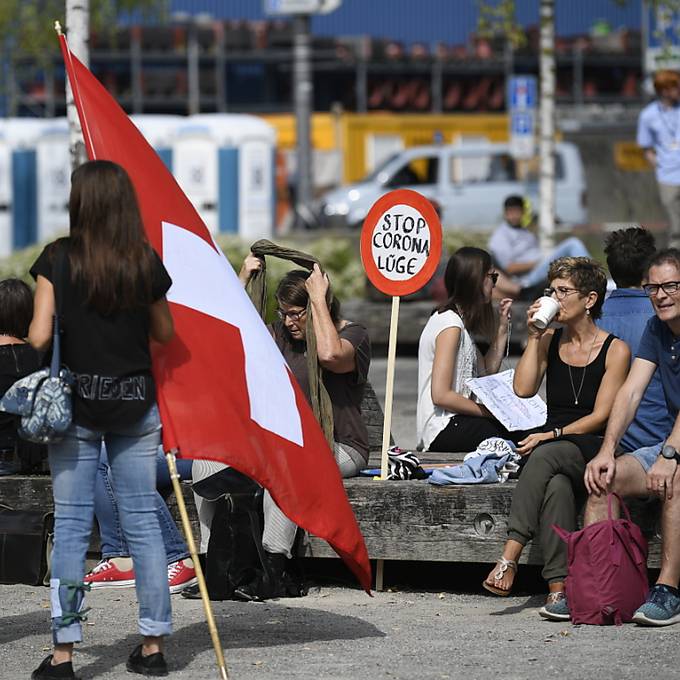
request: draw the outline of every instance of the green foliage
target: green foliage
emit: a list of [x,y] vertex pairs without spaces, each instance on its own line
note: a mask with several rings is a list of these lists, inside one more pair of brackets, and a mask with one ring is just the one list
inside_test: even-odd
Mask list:
[[481,37],[490,38],[499,35],[505,36],[514,48],[522,47],[527,41],[523,30],[516,20],[516,0],[477,0],[479,14],[477,30]]
[[[341,302],[352,299],[364,297],[366,279],[360,257],[358,235],[337,237],[325,235],[313,238],[282,238],[276,239],[279,244],[307,252],[317,257],[327,271],[335,293]],[[0,280],[8,278],[20,278],[32,285],[33,281],[28,272],[45,245],[40,244],[17,251],[8,258],[0,259]],[[486,249],[489,233],[458,232],[447,230],[443,234],[443,255],[446,259],[457,249],[464,246],[474,246]],[[219,235],[216,239],[228,260],[237,272],[249,250],[250,242],[234,236]],[[279,280],[291,269],[296,268],[296,264],[275,258],[267,258],[267,286],[269,294],[268,309],[268,319],[272,317],[274,306],[273,293]],[[599,233],[581,236],[593,257],[604,264],[605,259],[602,247],[602,238]],[[567,238],[571,233],[563,233],[561,237]]]
[[0,280],[11,278],[18,278],[23,280],[30,285],[33,285],[33,280],[29,273],[30,268],[37,258],[42,250],[44,244],[29,247],[15,252],[9,257],[0,260]]
[[[57,52],[58,46],[54,29],[54,21],[59,20],[65,27],[65,0],[0,0],[0,34],[4,38],[3,43],[11,58],[24,57],[31,57],[44,64]],[[139,11],[142,15],[162,18],[167,15],[168,0],[89,0],[90,10],[90,22],[92,30],[103,32],[115,30],[117,17],[126,12]]]
[[[358,238],[348,237],[323,236],[319,238],[300,240],[294,238],[276,239],[283,245],[305,251],[317,257],[329,275],[334,290],[340,301],[363,296],[364,292],[365,279],[359,253]],[[16,251],[9,257],[0,260],[0,280],[7,278],[21,278],[31,285],[33,282],[28,271],[45,245],[41,244]],[[236,271],[240,269],[243,260],[249,251],[250,242],[233,236],[217,236],[217,241],[225,255]],[[297,266],[292,263],[275,258],[268,258],[267,267],[267,278],[268,288],[271,292],[285,273]]]
[[[277,239],[277,243],[312,254],[321,262],[331,281],[334,292],[341,301],[364,296],[365,278],[359,252],[358,239],[350,237],[323,236],[319,238],[300,240],[293,238]],[[225,255],[235,270],[239,270],[243,260],[249,251],[250,243],[236,237],[219,236],[217,240]],[[270,296],[270,306],[272,305],[271,296],[278,282],[287,271],[298,267],[293,263],[275,258],[267,258],[267,285]]]

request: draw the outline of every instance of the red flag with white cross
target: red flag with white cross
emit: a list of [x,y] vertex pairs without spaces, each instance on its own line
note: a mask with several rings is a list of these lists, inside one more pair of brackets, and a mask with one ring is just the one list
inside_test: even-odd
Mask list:
[[164,347],[154,347],[153,360],[165,450],[176,450],[179,457],[209,459],[226,463],[263,485],[290,520],[327,541],[349,566],[365,590],[370,591],[371,572],[366,547],[345,492],[337,464],[308,403],[233,270],[199,216],[167,168],[122,109],[88,69],[70,53],[65,38],[60,36],[61,47],[78,112],[89,158],[114,161],[126,169],[136,189],[147,236],[174,281],[167,296],[175,327],[175,337]]

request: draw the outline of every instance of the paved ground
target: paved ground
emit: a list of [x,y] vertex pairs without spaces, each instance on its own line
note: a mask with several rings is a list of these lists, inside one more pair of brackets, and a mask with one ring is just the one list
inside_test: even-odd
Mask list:
[[[521,569],[517,595],[504,600],[483,594],[479,586],[488,566],[420,565],[411,566],[386,565],[386,584],[397,584],[392,592],[376,593],[373,599],[351,587],[338,587],[328,574],[306,598],[261,604],[214,603],[215,612],[232,680],[276,680],[285,679],[336,680],[392,678],[411,680],[462,678],[466,680],[637,679],[644,677],[680,678],[680,625],[651,630],[629,625],[622,627],[579,627],[542,621],[535,612],[544,600],[536,570]],[[134,677],[125,672],[125,660],[137,641],[134,590],[98,590],[87,598],[92,610],[85,626],[85,641],[75,659],[83,680],[109,680]],[[49,606],[47,589],[21,586],[0,586],[0,680],[26,679],[49,648]],[[175,631],[166,651],[175,678],[197,680],[217,678],[211,644],[200,603],[173,596]],[[393,433],[402,446],[415,445],[415,398],[417,371],[415,358],[401,358],[397,365]],[[385,360],[375,360],[370,376],[378,395],[384,394]]]
[[[637,680],[642,677],[680,678],[680,626],[654,631],[633,626],[597,628],[555,624],[541,620],[534,611],[542,598],[514,597],[504,600],[485,596],[426,592],[377,593],[373,598],[349,588],[324,587],[304,598],[264,604],[215,603],[215,613],[232,679],[243,680],[393,678],[405,679],[528,680],[611,678]],[[75,660],[83,679],[109,680],[133,677],[125,672],[125,660],[137,640],[134,625],[136,602],[132,590],[111,590],[94,592],[88,600],[93,609],[85,629],[86,641]],[[4,680],[27,678],[49,646],[47,590],[2,585],[3,616],[0,620],[0,677]],[[217,678],[210,640],[202,618],[201,604],[173,597],[176,632],[168,644],[167,655],[173,670],[172,677],[199,680]]]

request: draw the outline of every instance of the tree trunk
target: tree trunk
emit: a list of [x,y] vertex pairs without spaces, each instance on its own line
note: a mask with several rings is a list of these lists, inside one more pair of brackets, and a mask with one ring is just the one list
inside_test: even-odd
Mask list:
[[554,0],[541,0],[540,5],[540,149],[539,212],[539,236],[542,249],[546,252],[554,246],[555,232],[555,162],[554,157],[555,143],[554,139],[555,129],[555,59],[554,55],[555,37]]
[[[66,22],[67,36],[70,50],[84,65],[89,66],[89,0],[66,0]],[[79,120],[70,84],[67,82],[66,92],[67,114],[69,125],[69,146],[72,170],[87,160],[86,152]]]

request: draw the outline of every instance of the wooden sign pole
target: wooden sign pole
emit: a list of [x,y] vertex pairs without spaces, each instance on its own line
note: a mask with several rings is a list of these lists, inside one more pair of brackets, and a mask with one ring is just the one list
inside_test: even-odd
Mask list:
[[390,446],[393,397],[394,378],[396,358],[396,346],[398,326],[399,305],[400,299],[399,295],[392,297],[392,305],[389,338],[386,380],[385,401],[381,461],[381,479],[386,481],[388,474],[388,450]]
[[[398,328],[398,321],[400,296],[393,296],[389,336],[387,369],[386,374],[386,383],[381,462],[381,480],[386,480],[388,475],[388,451],[390,446],[393,399],[394,378],[396,359],[396,347]],[[384,560],[378,559],[376,563],[376,588],[379,592],[383,590]]]
[[[381,460],[381,480],[387,480],[389,464],[388,451],[390,447],[399,306],[401,297],[415,292],[424,286],[435,273],[441,257],[442,239],[441,225],[436,210],[431,202],[419,193],[405,188],[389,192],[378,199],[371,208],[363,224],[361,238],[361,259],[369,281],[381,292],[392,297],[392,304],[388,351]],[[384,560],[376,559],[376,590],[383,591]]]

